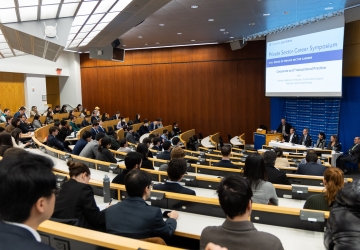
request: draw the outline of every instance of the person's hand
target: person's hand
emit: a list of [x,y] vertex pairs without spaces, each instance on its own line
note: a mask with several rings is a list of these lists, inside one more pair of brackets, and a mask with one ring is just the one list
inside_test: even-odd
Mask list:
[[168,217],[171,218],[175,219],[176,220],[179,216],[178,212],[173,210],[173,212],[172,210],[169,214],[168,212]]
[[227,248],[223,247],[222,247],[211,242],[210,242],[206,245],[205,250],[228,250]]
[[27,146],[32,145],[30,144],[32,143],[28,142],[24,145]]

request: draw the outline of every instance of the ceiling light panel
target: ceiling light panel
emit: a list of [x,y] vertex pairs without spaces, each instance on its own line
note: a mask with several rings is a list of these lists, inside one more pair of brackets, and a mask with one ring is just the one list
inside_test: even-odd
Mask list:
[[100,20],[104,15],[105,14],[95,14],[91,15],[91,16],[87,22],[87,24],[95,24],[99,22]]
[[103,22],[99,24],[94,28],[94,31],[100,31],[105,28],[108,24],[108,22],[104,23],[106,22],[103,23]]
[[111,12],[121,11],[126,8],[128,4],[132,2],[132,0],[120,0],[122,1],[118,1],[118,2],[111,10]]
[[73,26],[75,27],[71,27],[70,32],[70,34],[76,33],[80,30],[81,26]]
[[51,5],[45,5],[41,6],[41,19],[51,19],[56,18],[56,16],[58,9],[59,5],[58,4],[55,4]]
[[84,39],[88,33],[86,32],[84,33],[78,33],[76,37],[76,39]]
[[61,0],[42,0],[42,5],[57,4],[59,4]]
[[1,8],[10,8],[15,7],[15,5],[14,0],[1,0]]
[[9,49],[9,47],[7,43],[0,43],[0,50],[5,49]]
[[3,23],[17,22],[17,18],[15,8],[10,8],[8,9],[0,9],[0,22]]
[[88,32],[92,30],[95,26],[95,24],[90,24],[88,25],[84,25],[82,29],[81,28],[81,32]]
[[19,8],[20,17],[21,21],[28,21],[37,20],[37,11],[38,7],[36,6],[32,6],[34,7],[25,7]]
[[5,37],[1,35],[0,38],[0,43],[7,43]]
[[76,16],[73,21],[72,26],[76,26],[83,25],[86,21],[88,17],[87,15],[85,16]]
[[62,4],[61,10],[59,15],[60,19],[62,17],[67,17],[74,16],[76,10],[78,6],[78,3],[68,3],[66,4]]
[[19,6],[19,7],[30,6],[37,6],[39,1],[37,0],[18,0]]
[[119,13],[120,12],[113,12],[106,14],[106,16],[100,21],[102,22],[106,22],[108,23],[112,21]]
[[93,31],[89,33],[88,37],[91,38],[95,37],[100,31]]
[[64,0],[64,3],[70,3],[77,2],[77,3],[81,1],[82,0]]
[[117,0],[109,0],[105,1],[102,1],[98,7],[96,9],[94,13],[95,14],[108,12],[111,7],[116,1]]
[[89,2],[82,2],[81,6],[77,14],[78,16],[83,15],[88,15],[93,11],[95,7],[98,3],[98,1],[91,1]]

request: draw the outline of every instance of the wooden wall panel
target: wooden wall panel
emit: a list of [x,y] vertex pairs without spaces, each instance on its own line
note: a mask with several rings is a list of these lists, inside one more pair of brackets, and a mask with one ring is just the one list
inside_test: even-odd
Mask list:
[[243,50],[231,51],[229,44],[173,48],[150,50],[127,51],[124,63],[114,62],[112,66],[107,62],[97,62],[92,67],[86,57],[82,56],[81,64],[83,97],[84,106],[90,106],[92,110],[96,105],[100,106],[102,112],[107,112],[112,115],[118,110],[125,116],[133,120],[136,113],[140,113],[142,120],[146,119],[153,120],[161,116],[166,126],[177,121],[183,131],[195,128],[197,133],[202,132],[205,137],[218,131],[226,142],[228,133],[234,136],[245,132],[247,144],[253,141],[253,133],[260,124],[269,124],[269,98],[265,97],[264,79],[265,75],[265,41],[250,42]]
[[6,108],[9,108],[12,113],[14,113],[18,111],[19,107],[25,105],[24,82],[24,78],[23,74],[0,72],[0,85],[1,95],[0,108],[2,111]]

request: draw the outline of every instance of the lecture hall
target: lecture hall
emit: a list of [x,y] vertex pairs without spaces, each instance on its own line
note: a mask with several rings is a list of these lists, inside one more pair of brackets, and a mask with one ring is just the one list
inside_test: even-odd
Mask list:
[[360,108],[360,0],[69,0],[0,0],[0,250],[50,249],[61,250],[138,249],[161,250],[189,249],[212,250],[301,250],[360,249]]

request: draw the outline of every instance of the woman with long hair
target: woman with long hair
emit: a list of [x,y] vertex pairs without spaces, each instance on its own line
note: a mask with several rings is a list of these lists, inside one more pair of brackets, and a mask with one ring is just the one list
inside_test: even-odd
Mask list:
[[37,115],[35,115],[32,123],[32,126],[35,130],[42,127],[42,125],[39,119],[40,119],[40,117],[37,113]]
[[263,158],[260,154],[256,153],[250,155],[246,158],[244,171],[244,175],[249,183],[252,189],[253,193],[252,201],[255,203],[264,204],[274,205],[278,205],[278,198],[274,187],[271,183],[266,180],[268,180],[264,162]]
[[341,151],[342,147],[340,143],[338,141],[338,136],[336,135],[331,135],[329,144],[328,144],[327,148],[328,150]]
[[315,146],[316,148],[320,148],[322,149],[326,147],[326,136],[324,132],[320,132],[318,135],[318,138]]
[[108,162],[117,163],[117,161],[116,159],[110,151],[111,143],[111,138],[107,136],[106,136],[101,139],[101,143],[98,147],[98,154],[96,155],[96,159],[99,160]]
[[344,185],[344,178],[342,170],[334,167],[330,167],[325,170],[323,183],[325,188],[321,194],[316,194],[309,197],[306,201],[304,205],[304,209],[309,209],[326,211],[330,211],[330,206],[335,199],[337,192],[342,189]]
[[[11,134],[7,132],[1,132],[0,135],[0,156],[3,156],[6,150],[10,148],[13,148],[13,144]],[[14,119],[16,119],[15,117]]]
[[21,143],[20,140],[20,136],[22,132],[21,129],[17,128],[15,128],[11,133],[12,138],[10,139],[12,139],[13,147],[18,148],[23,148],[31,144],[32,143],[28,142],[25,144]]
[[148,150],[148,145],[144,143],[140,143],[137,145],[136,152],[139,152],[142,156],[142,168],[149,169],[154,169],[152,161],[148,160],[148,154],[149,148]]
[[66,109],[67,105],[63,105],[59,113],[68,113]]
[[283,158],[283,150],[280,148],[278,147],[274,149],[274,151],[276,155],[275,167],[290,167],[290,166],[289,162],[287,158]]

